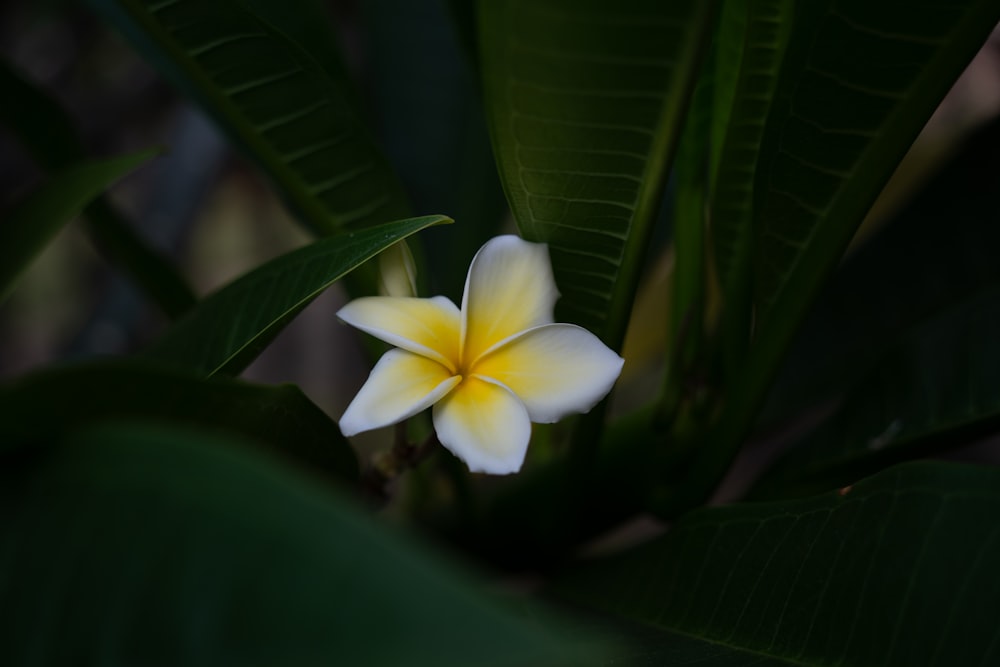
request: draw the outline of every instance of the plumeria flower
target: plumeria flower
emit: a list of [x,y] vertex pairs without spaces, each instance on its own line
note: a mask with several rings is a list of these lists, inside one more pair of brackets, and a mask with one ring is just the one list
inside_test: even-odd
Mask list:
[[546,246],[508,235],[494,238],[480,249],[469,268],[461,309],[447,298],[369,297],[353,300],[338,312],[339,319],[396,347],[381,358],[339,422],[345,436],[397,423],[433,406],[433,422],[439,441],[473,471],[504,475],[520,470],[531,435],[531,422],[552,423],[571,413],[587,412],[610,391],[622,368],[624,360],[588,331],[576,325],[553,323],[553,307],[559,295],[552,274]]

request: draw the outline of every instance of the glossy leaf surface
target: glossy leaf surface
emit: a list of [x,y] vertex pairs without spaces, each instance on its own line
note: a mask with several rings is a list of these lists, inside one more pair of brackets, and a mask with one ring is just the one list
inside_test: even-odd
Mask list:
[[709,438],[708,454],[691,473],[692,484],[677,501],[678,509],[691,508],[704,502],[724,474],[755,419],[781,359],[818,288],[837,264],[860,222],[928,117],[1000,18],[1000,5],[992,0],[971,0],[941,5],[930,0],[907,4],[905,8],[860,0],[829,2],[796,3],[795,23],[764,132],[754,185],[754,341],[726,389],[725,405]]
[[481,2],[479,16],[487,110],[502,181],[521,233],[529,240],[548,242],[562,298],[560,318],[588,327],[613,347],[620,346],[649,236],[708,35],[714,2],[629,0],[611,5],[601,1],[508,0]]
[[275,28],[240,3],[229,0],[90,0],[90,4],[113,23],[172,83],[199,102],[236,144],[266,172],[296,215],[325,235],[342,228],[359,228],[408,216],[409,208],[401,188],[352,107],[348,81],[331,78],[331,72]]
[[398,221],[321,240],[281,256],[249,272],[201,301],[198,306],[175,324],[148,350],[147,356],[158,361],[176,364],[210,375],[217,373],[236,374],[245,368],[289,321],[325,289],[361,264],[393,244],[426,227],[452,221],[444,216],[427,216]]
[[1000,471],[994,468],[949,464],[919,463],[892,468],[842,491],[794,501],[748,504],[699,510],[678,521],[668,534],[619,557],[585,567],[558,588],[564,596],[662,631],[645,631],[651,648],[633,664],[791,665],[824,667],[838,665],[991,665],[1000,655],[995,629],[1000,615],[1000,583],[993,567],[1000,555]]

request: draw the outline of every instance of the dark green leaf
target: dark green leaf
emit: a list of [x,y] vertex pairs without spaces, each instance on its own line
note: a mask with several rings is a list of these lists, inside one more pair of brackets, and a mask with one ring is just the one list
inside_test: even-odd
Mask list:
[[765,125],[774,95],[789,36],[792,32],[795,3],[791,0],[731,0],[725,3],[721,13],[716,52],[716,105],[712,141],[711,188],[710,192],[711,248],[722,294],[722,308],[719,357],[716,361],[723,377],[728,377],[742,362],[751,334],[752,250],[752,222],[755,174]]
[[944,5],[928,0],[899,6],[862,0],[840,1],[796,3],[795,28],[790,38],[762,142],[754,185],[754,252],[755,282],[754,340],[745,361],[733,375],[703,458],[690,473],[689,497],[676,499],[680,508],[699,505],[718,483],[753,423],[783,353],[825,276],[833,269],[876,196],[933,110],[1000,18],[1000,4],[993,0],[965,0]]
[[747,281],[749,270],[753,185],[761,139],[793,21],[794,3],[790,0],[739,0],[723,3],[718,41],[716,126],[713,130],[712,197],[712,238],[716,264],[724,289],[731,294],[734,281]]
[[1000,554],[1000,469],[952,464],[919,463],[900,466],[835,493],[800,500],[704,509],[684,517],[664,536],[616,558],[585,566],[559,584],[558,592],[571,599],[662,630],[650,638],[650,651],[665,660],[635,660],[634,664],[787,665],[829,667],[836,665],[989,665],[1000,659],[996,628],[1000,618],[1000,580],[994,570]]
[[207,375],[218,373],[236,374],[246,367],[288,322],[325,289],[361,264],[393,244],[426,227],[452,221],[445,216],[427,216],[398,221],[321,240],[281,256],[257,268],[207,297],[193,310],[171,327],[148,351],[148,356],[154,359],[195,369]]
[[876,234],[848,256],[814,304],[783,363],[762,419],[772,422],[823,400],[838,397],[857,381],[882,355],[887,344],[907,329],[968,298],[990,283],[1000,282],[1000,269],[996,249],[1000,247],[1000,197],[1000,171],[994,167],[1000,154],[1000,117],[968,137],[964,144],[930,181],[922,184],[912,200]]
[[621,343],[650,233],[710,28],[714,2],[639,0],[618,2],[555,0],[480,1],[480,26],[487,110],[502,180],[519,227],[526,238],[548,243],[562,297],[560,318],[586,326],[615,348]]
[[[669,342],[678,357],[672,361],[683,367],[690,363],[703,334],[704,309],[707,271],[705,266],[706,200],[711,115],[714,79],[707,66],[696,88],[687,117],[678,150],[678,162],[675,172],[675,189],[672,201],[674,266],[673,271]],[[668,363],[668,377],[681,368],[674,368]]]
[[89,4],[114,23],[161,72],[216,119],[221,127],[270,177],[296,214],[314,229],[327,234],[343,228],[358,228],[408,216],[409,208],[401,187],[352,107],[348,81],[331,79],[331,73],[277,30],[234,0],[90,0]]
[[73,122],[57,102],[17,71],[4,59],[0,59],[0,92],[6,102],[0,106],[0,122],[8,126],[18,140],[23,143],[36,161],[48,170],[63,168],[88,157]]
[[[72,121],[57,102],[29,82],[0,59],[0,95],[6,102],[0,106],[0,120],[11,128],[18,139],[24,143],[35,160],[48,171],[64,168],[87,157]],[[100,196],[84,210],[88,231],[101,251],[106,253],[110,261],[117,264],[171,317],[176,317],[193,305],[196,298],[184,279],[161,254],[145,243],[104,197]]]
[[185,430],[161,430],[145,425],[108,426],[81,434],[39,459],[3,471],[0,492],[3,519],[0,534],[0,662],[13,665],[101,664],[106,665],[364,665],[368,666],[565,665],[591,664],[581,645],[562,640],[539,619],[521,620],[480,589],[455,564],[434,558],[351,507],[348,503],[272,459],[227,440]]
[[828,1],[797,4],[796,21],[767,127],[756,181],[755,228],[756,301],[761,323],[774,317],[790,326],[815,292],[821,280],[838,261],[858,225],[929,116],[1000,19],[1000,5],[994,0],[965,0],[942,5],[932,0],[922,0],[901,6],[857,0],[841,2]]
[[169,421],[176,425],[188,425],[249,438],[267,445],[293,462],[318,472],[349,480],[357,479],[358,465],[353,452],[334,422],[293,385],[272,386],[256,385],[222,378],[204,379],[172,370],[134,364],[106,363],[53,369],[30,375],[0,390],[0,449],[11,449],[20,444],[44,441],[93,423],[117,419],[143,419]]
[[84,162],[62,170],[32,192],[13,209],[6,214],[0,228],[0,302],[7,297],[21,273],[64,225],[74,219],[86,205],[116,181],[156,154],[153,149],[138,153],[109,159]]
[[1000,307],[1000,282],[973,299],[939,315],[911,331],[881,356],[876,366],[848,396],[837,413],[797,445],[760,481],[754,497],[810,493],[838,487],[896,461],[924,456],[967,443],[971,439],[1000,429]]
[[333,81],[338,82],[338,91],[354,107],[356,114],[363,111],[360,100],[354,99],[356,91],[352,85],[350,75],[340,43],[339,35],[330,4],[322,0],[237,0],[244,8],[277,31],[316,61]]

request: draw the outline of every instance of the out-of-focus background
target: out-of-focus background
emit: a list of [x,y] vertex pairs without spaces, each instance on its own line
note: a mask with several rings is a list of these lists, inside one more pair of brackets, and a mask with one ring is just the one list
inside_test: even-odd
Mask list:
[[[113,202],[150,242],[174,261],[201,296],[250,268],[309,241],[311,234],[294,222],[253,165],[233,151],[207,117],[183,99],[116,34],[78,2],[15,0],[0,3],[0,55],[15,71],[45,89],[73,117],[90,156],[106,156],[161,144],[168,152],[121,182],[112,191]],[[358,82],[362,107],[369,111],[370,124],[407,187],[416,213],[489,214],[477,226],[486,237],[508,214],[495,176],[488,192],[471,192],[461,185],[494,170],[470,63],[458,41],[444,2],[377,0],[370,2],[325,2],[326,15],[338,31],[344,64]],[[0,312],[0,380],[50,362],[133,351],[160,331],[167,319],[97,254],[79,222],[68,227],[31,268]],[[243,376],[271,383],[293,380],[322,407],[338,417],[367,372],[353,334],[333,316],[345,297],[336,287],[313,302]],[[43,175],[8,128],[0,127],[0,214]],[[456,276],[441,276],[433,288],[455,297]],[[378,47],[385,40],[396,40],[404,48],[388,51]],[[468,265],[461,260],[436,263],[441,267]],[[457,153],[464,155],[463,165],[450,158]]]
[[[104,156],[161,144],[169,151],[114,187],[113,201],[146,239],[174,260],[199,294],[205,294],[251,267],[310,240],[310,234],[294,223],[255,168],[230,148],[208,119],[183,100],[112,31],[80,4],[64,1],[8,0],[0,5],[0,58],[56,98],[75,121],[91,156]],[[470,57],[455,33],[445,0],[339,0],[326,3],[328,19],[337,26],[345,65],[354,75],[373,129],[410,192],[416,213],[443,213],[459,221],[449,231],[431,230],[423,236],[431,266],[442,234],[472,229],[486,237],[499,230],[508,214],[495,178],[481,178],[493,169]],[[160,331],[167,320],[96,253],[79,223],[69,226],[31,268],[9,300],[0,307],[0,381],[46,363],[133,351]],[[336,287],[315,300],[244,375],[268,383],[295,381],[324,409],[338,417],[366,374],[356,339],[333,315],[345,297]],[[955,86],[910,153],[859,235],[867,234],[927,178],[957,142],[1000,109],[1000,31],[996,33]],[[10,132],[0,126],[0,212],[39,180],[41,173]],[[651,269],[637,307],[639,311],[661,309],[662,282],[669,278],[669,255]],[[636,329],[629,336],[631,375],[641,375],[644,347],[662,350],[661,332]],[[429,289],[459,298],[460,276],[436,276]],[[469,258],[450,258],[446,264],[464,269]],[[401,42],[398,50],[378,48],[389,39]],[[462,185],[467,182],[491,184],[474,192]]]

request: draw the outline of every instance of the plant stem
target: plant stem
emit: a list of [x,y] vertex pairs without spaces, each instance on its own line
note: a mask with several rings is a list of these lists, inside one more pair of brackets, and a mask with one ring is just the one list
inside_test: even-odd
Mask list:
[[375,456],[371,464],[361,475],[361,486],[365,495],[381,504],[389,499],[387,486],[408,469],[414,468],[429,457],[440,446],[436,434],[433,430],[419,446],[408,441],[406,434],[405,422],[397,425],[395,431],[396,435],[395,442],[392,448]]

